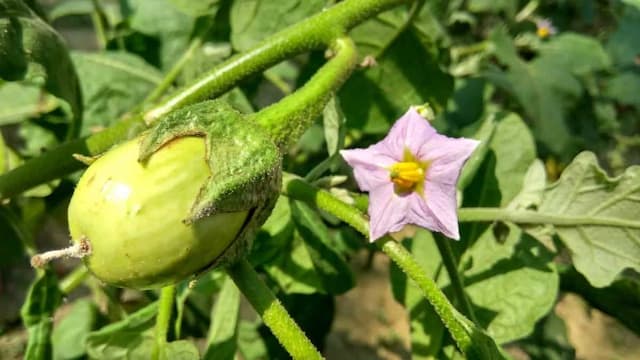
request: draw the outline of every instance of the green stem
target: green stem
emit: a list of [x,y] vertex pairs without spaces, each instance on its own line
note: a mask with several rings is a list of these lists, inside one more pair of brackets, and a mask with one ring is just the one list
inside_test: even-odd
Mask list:
[[60,282],[59,286],[62,293],[67,294],[71,293],[75,289],[82,284],[88,275],[88,270],[85,265],[81,265],[75,269],[63,279]]
[[322,356],[291,317],[279,301],[261,279],[247,260],[244,259],[227,269],[229,275],[266,324],[282,345],[294,359],[302,359],[307,360],[322,359]]
[[[432,305],[460,349],[465,353],[473,344],[470,336],[471,331],[464,322],[457,320],[463,317],[455,309],[438,287],[436,283],[426,275],[426,271],[418,264],[410,253],[400,244],[393,240],[389,236],[385,237],[377,242],[381,248],[403,271],[410,278],[418,284],[428,302]],[[302,201],[330,213],[353,227],[367,237],[369,236],[369,223],[363,214],[356,208],[341,201],[325,190],[316,188],[294,175],[285,174],[283,178],[283,185],[282,192],[289,197]]]
[[176,109],[205,99],[217,97],[230,89],[240,81],[294,55],[314,49],[333,44],[335,39],[342,37],[347,31],[361,22],[397,5],[411,2],[411,0],[346,0],[270,37],[249,50],[228,59],[189,84],[170,95],[162,103],[146,112],[133,117],[125,121],[118,122],[102,132],[83,139],[79,139],[62,145],[26,162],[21,166],[0,176],[0,200],[12,197],[35,186],[66,175],[83,167],[81,163],[72,158],[72,154],[77,153],[89,156],[98,155],[117,143],[141,132],[145,127],[145,123],[151,123],[162,115]]
[[523,224],[547,224],[559,227],[571,227],[580,225],[603,226],[610,226],[634,228],[640,228],[640,221],[617,218],[612,218],[599,216],[556,214],[547,214],[534,211],[524,210],[513,210],[501,208],[462,208],[458,210],[458,220],[461,222],[492,222],[497,220]]
[[152,355],[152,359],[156,360],[162,358],[164,353],[167,342],[167,336],[172,312],[175,299],[176,289],[175,285],[170,285],[161,289],[161,293],[159,301],[159,306],[155,328],[155,342]]
[[451,240],[439,235],[434,235],[435,241],[441,255],[443,263],[449,276],[454,295],[462,309],[462,313],[473,321],[477,325],[479,325],[476,317],[468,297],[465,291],[463,280],[459,272],[458,267],[450,242]]
[[252,115],[251,117],[258,121],[272,136],[275,143],[284,148],[297,141],[302,134],[322,111],[328,101],[349,76],[357,63],[357,53],[353,41],[347,37],[337,38],[332,46],[332,50],[335,54],[305,85],[292,94]]
[[107,44],[107,39],[104,25],[104,21],[106,17],[102,5],[99,0],[92,0],[94,10],[91,15],[91,18],[94,25],[96,36],[100,49],[105,49]]
[[297,24],[275,34],[244,53],[232,57],[201,76],[192,83],[178,90],[164,102],[145,114],[145,122],[151,123],[161,116],[175,109],[207,99],[215,97],[229,90],[241,80],[252,74],[260,72],[286,59],[304,52],[330,45],[350,29],[364,20],[392,7],[412,1],[408,0],[349,0],[340,3]]
[[404,273],[418,285],[426,299],[431,304],[456,343],[459,349],[466,354],[472,345],[472,340],[469,334],[470,330],[466,328],[464,323],[456,319],[461,317],[433,280],[427,276],[425,271],[417,262],[409,252],[399,243],[395,241],[388,236],[386,236],[378,242],[383,251],[402,269]]

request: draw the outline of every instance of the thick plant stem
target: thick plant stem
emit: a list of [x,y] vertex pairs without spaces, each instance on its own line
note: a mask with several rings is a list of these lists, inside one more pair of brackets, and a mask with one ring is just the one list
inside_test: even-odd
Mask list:
[[456,343],[459,349],[466,353],[471,346],[472,342],[469,332],[464,323],[457,320],[460,316],[452,305],[433,280],[427,276],[424,270],[407,250],[400,244],[387,236],[378,243],[382,250],[402,269],[404,273],[418,285],[426,299],[431,304]]
[[161,289],[161,293],[159,301],[158,316],[157,314],[155,329],[155,342],[152,357],[155,360],[163,358],[163,354],[167,343],[167,336],[174,304],[176,291],[175,285],[170,285]]
[[244,259],[227,269],[229,275],[266,324],[282,345],[294,359],[302,359],[307,360],[322,359],[322,356],[291,317],[279,301],[261,279],[247,260]]
[[62,293],[66,294],[70,293],[83,283],[88,276],[89,273],[87,267],[83,265],[80,265],[70,273],[61,280],[59,286]]
[[244,53],[236,55],[203,75],[190,84],[178,90],[168,99],[163,103],[152,109],[145,116],[145,122],[150,123],[159,117],[175,109],[213,97],[217,96],[229,90],[239,81],[254,73],[260,72],[292,56],[308,51],[331,45],[335,39],[341,37],[350,29],[364,20],[378,13],[395,6],[405,3],[410,3],[410,0],[348,0],[338,4],[274,35]]
[[15,196],[35,186],[66,175],[84,166],[71,156],[76,153],[88,156],[98,155],[117,143],[132,137],[144,130],[147,124],[151,123],[164,114],[184,106],[221,95],[235,86],[239,81],[264,70],[294,55],[333,44],[335,40],[345,35],[351,28],[383,11],[402,4],[412,3],[412,0],[346,0],[270,37],[243,53],[237,55],[218,65],[191,83],[169,95],[163,102],[146,112],[115,124],[100,133],[64,144],[43,154],[0,176],[0,200]]
[[330,98],[350,75],[357,63],[357,54],[355,45],[351,39],[346,37],[336,39],[331,48],[335,56],[327,62],[305,85],[292,94],[252,115],[272,136],[276,144],[283,148],[297,141],[302,134],[313,122],[323,109]]
[[[427,276],[425,272],[413,257],[401,244],[387,236],[377,242],[381,248],[403,271],[411,279],[420,287],[425,297],[439,316],[445,326],[449,331],[461,351],[465,352],[473,345],[470,335],[473,331],[470,325],[460,320],[464,318],[450,303],[434,281]],[[353,227],[367,237],[369,236],[369,226],[368,221],[360,211],[353,206],[347,204],[336,198],[327,191],[313,187],[294,175],[286,174],[283,178],[283,187],[282,192],[289,197],[302,201],[330,213]]]
[[463,282],[453,251],[451,247],[450,240],[438,235],[434,235],[435,241],[442,258],[443,263],[448,273],[455,298],[457,299],[462,312],[466,316],[470,319],[477,325],[479,325],[469,299],[465,291]]

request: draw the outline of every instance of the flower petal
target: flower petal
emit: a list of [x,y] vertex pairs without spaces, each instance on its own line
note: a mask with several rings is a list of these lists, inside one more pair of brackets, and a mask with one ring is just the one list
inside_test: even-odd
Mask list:
[[460,238],[459,233],[457,213],[457,197],[455,184],[445,184],[433,182],[427,182],[425,185],[425,190],[426,204],[433,215],[434,221],[433,227],[427,226],[428,228],[442,233],[448,237],[457,240]]
[[359,187],[363,191],[370,191],[380,186],[390,183],[389,176],[389,171],[387,170],[396,160],[370,147],[366,149],[340,150],[340,153],[345,160],[354,170],[354,176]]
[[379,144],[387,148],[386,152],[396,157],[398,161],[402,160],[405,149],[409,149],[414,156],[417,155],[422,145],[430,139],[437,132],[426,119],[425,119],[412,107],[399,119],[396,122],[390,130],[388,134]]
[[370,241],[372,242],[390,232],[399,231],[408,223],[406,217],[410,204],[408,197],[398,196],[394,191],[393,184],[389,183],[370,192],[370,202],[368,211],[370,218]]
[[421,147],[418,153],[418,157],[422,160],[430,161],[426,176],[428,182],[437,182],[443,184],[456,185],[461,170],[463,165],[478,145],[479,141],[471,139],[461,138],[450,138],[436,133],[430,140]]

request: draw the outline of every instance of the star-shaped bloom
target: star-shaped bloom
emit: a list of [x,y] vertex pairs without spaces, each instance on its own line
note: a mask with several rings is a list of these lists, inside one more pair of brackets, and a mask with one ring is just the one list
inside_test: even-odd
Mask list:
[[452,138],[439,134],[414,108],[410,108],[393,126],[386,137],[381,141],[365,149],[342,150],[341,155],[354,170],[354,175],[360,189],[369,193],[370,199],[368,211],[370,218],[370,241],[374,241],[387,233],[399,231],[408,223],[442,233],[450,238],[459,239],[457,212],[456,185],[462,166],[480,142],[464,138]]
[[536,32],[539,38],[544,39],[556,34],[557,30],[554,26],[550,19],[539,18],[535,20],[536,28]]

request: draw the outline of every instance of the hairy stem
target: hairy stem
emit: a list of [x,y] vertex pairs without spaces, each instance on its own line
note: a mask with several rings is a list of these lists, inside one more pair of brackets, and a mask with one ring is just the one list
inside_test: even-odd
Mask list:
[[170,285],[161,289],[161,293],[159,301],[159,306],[155,328],[155,342],[152,355],[152,359],[157,360],[163,358],[163,354],[167,343],[167,336],[175,299],[176,289],[175,285]]
[[[419,286],[427,300],[432,306],[441,319],[444,325],[448,330],[461,351],[466,352],[472,345],[470,334],[473,330],[466,327],[470,326],[459,319],[463,318],[450,303],[434,281],[426,275],[425,271],[402,245],[386,236],[377,242],[381,248],[403,271],[411,279]],[[365,236],[369,237],[369,226],[368,221],[358,209],[345,203],[331,195],[328,191],[316,188],[294,175],[286,174],[283,178],[283,187],[282,192],[289,197],[308,203],[333,215],[352,226]]]
[[251,265],[246,259],[242,259],[237,263],[227,269],[229,275],[266,324],[282,345],[294,359],[303,359],[305,360],[322,359],[322,356],[291,317],[283,306],[266,285],[260,278]]
[[296,142],[299,138],[321,112],[330,98],[344,82],[357,64],[357,56],[355,45],[351,39],[347,37],[337,38],[331,49],[334,53],[334,57],[329,60],[305,85],[292,94],[252,115],[251,117],[259,122],[272,136],[276,144],[283,148]]
[[146,126],[165,114],[184,106],[221,95],[232,88],[240,81],[293,56],[307,51],[331,45],[351,28],[383,11],[402,4],[410,3],[412,0],[345,0],[315,15],[266,39],[247,51],[232,57],[218,65],[191,83],[176,91],[155,107],[146,112],[115,124],[100,133],[64,144],[0,176],[0,199],[10,198],[38,185],[66,175],[84,166],[73,158],[72,154],[77,153],[88,156],[98,155],[117,143],[134,136],[144,130]]
[[434,235],[435,241],[442,258],[443,263],[448,273],[455,298],[458,300],[458,304],[461,308],[462,313],[473,321],[477,325],[479,325],[469,299],[465,291],[463,281],[459,271],[457,263],[449,240],[439,235]]

